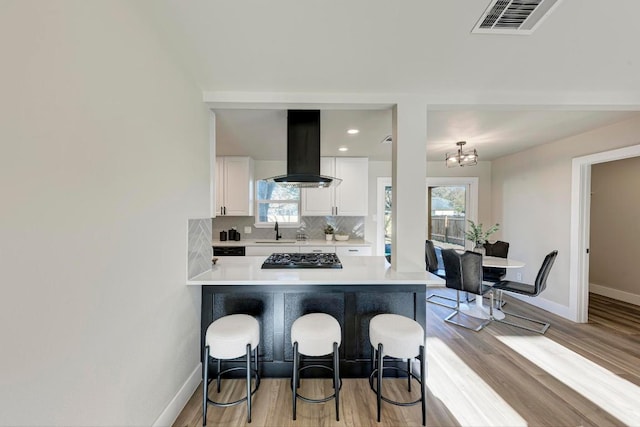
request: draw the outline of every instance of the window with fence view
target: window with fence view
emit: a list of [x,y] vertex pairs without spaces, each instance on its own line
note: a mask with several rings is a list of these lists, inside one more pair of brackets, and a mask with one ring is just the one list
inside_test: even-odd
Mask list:
[[[428,239],[432,240],[440,247],[464,248],[465,242],[466,210],[467,190],[466,186],[450,186],[437,186],[429,187],[427,196],[429,204],[428,225],[427,223]],[[392,223],[392,186],[385,186],[384,223],[385,255],[389,255],[391,251]]]

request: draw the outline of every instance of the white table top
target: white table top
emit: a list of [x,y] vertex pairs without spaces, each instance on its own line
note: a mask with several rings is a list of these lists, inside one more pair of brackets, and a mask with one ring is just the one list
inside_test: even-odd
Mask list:
[[483,267],[509,268],[521,268],[525,266],[524,262],[512,259],[507,258],[503,258],[491,256],[483,256],[482,263]]
[[340,257],[343,267],[342,269],[305,268],[301,269],[261,269],[262,264],[266,258],[265,256],[231,256],[229,257],[219,257],[217,262],[210,271],[205,272],[187,281],[187,285],[299,285],[303,284],[316,285],[374,285],[407,284],[444,285],[444,280],[428,272],[402,273],[391,269],[390,265],[383,256],[346,256]]

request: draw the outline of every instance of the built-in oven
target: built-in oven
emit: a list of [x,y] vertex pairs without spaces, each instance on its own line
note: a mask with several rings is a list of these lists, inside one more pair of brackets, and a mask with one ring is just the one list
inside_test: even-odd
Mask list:
[[213,256],[245,256],[245,246],[213,246]]

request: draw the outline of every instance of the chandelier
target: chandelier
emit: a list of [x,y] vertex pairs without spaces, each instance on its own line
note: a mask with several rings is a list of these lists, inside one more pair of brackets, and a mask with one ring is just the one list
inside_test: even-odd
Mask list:
[[462,147],[466,144],[466,141],[460,141],[455,144],[458,146],[458,150],[455,152],[446,154],[446,163],[447,167],[463,166],[467,166],[476,165],[478,160],[478,155],[476,149],[463,151]]

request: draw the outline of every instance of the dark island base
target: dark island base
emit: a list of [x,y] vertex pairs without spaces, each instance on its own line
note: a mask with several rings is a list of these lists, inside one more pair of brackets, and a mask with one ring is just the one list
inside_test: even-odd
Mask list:
[[[258,319],[261,328],[260,355],[260,376],[284,378],[291,376],[293,353],[290,336],[291,325],[299,317],[307,313],[322,312],[334,316],[342,327],[342,342],[340,348],[340,375],[345,378],[367,378],[371,371],[371,348],[369,340],[369,321],[375,315],[385,313],[399,314],[417,320],[426,331],[426,285],[394,284],[388,285],[240,285],[227,286],[202,285],[201,344],[201,356],[207,327],[216,319],[229,314],[248,314]],[[327,371],[321,370],[307,373],[314,376],[327,376]],[[388,364],[406,368],[406,361]],[[216,370],[214,363],[210,362],[211,373]],[[305,361],[319,360],[304,357]],[[331,361],[330,357],[318,359]]]

